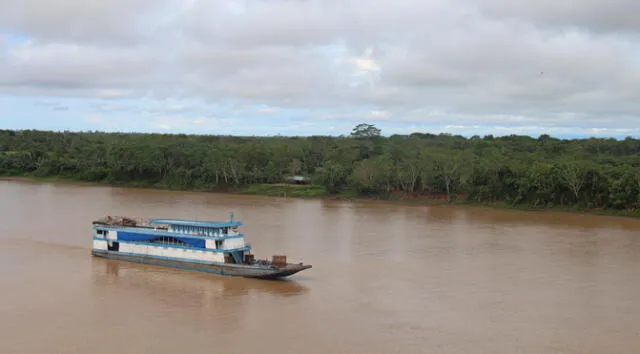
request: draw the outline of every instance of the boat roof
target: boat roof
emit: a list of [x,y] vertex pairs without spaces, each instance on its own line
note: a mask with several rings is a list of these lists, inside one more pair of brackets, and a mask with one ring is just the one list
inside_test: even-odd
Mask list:
[[222,222],[210,221],[197,221],[174,219],[152,219],[149,223],[158,224],[168,224],[175,225],[190,226],[211,228],[215,228],[234,227],[243,225],[243,223],[238,221],[226,221]]

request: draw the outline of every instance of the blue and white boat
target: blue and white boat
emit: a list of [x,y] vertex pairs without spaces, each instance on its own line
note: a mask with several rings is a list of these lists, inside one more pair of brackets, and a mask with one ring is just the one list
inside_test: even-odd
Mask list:
[[238,229],[244,223],[234,220],[232,213],[230,220],[221,222],[207,221],[195,221],[172,219],[154,219],[148,220],[125,217],[106,217],[93,222],[93,238],[92,255],[112,259],[171,267],[223,275],[259,278],[279,278],[291,275],[312,267],[302,263],[287,263],[285,255],[274,255],[271,261],[256,259],[251,252],[251,245],[245,243],[245,237]]

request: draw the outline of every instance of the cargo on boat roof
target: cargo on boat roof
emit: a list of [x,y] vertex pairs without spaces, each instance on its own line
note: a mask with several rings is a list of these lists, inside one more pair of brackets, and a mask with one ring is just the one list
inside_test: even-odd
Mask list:
[[229,221],[202,221],[192,220],[170,219],[149,219],[120,216],[109,216],[93,221],[94,225],[122,226],[138,228],[150,228],[167,230],[171,232],[188,233],[203,233],[208,234],[221,232],[226,234],[227,230],[235,230],[244,225],[242,222],[234,220],[233,214]]

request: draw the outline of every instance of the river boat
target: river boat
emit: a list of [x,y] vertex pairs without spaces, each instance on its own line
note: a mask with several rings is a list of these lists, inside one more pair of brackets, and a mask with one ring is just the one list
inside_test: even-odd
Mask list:
[[93,234],[92,255],[111,259],[170,267],[229,276],[237,276],[255,278],[283,278],[312,267],[308,264],[298,263],[288,263],[286,255],[273,255],[271,259],[256,259],[251,252],[252,246],[245,242],[245,236],[238,230],[243,223],[235,220],[232,213],[229,221],[197,221],[173,219],[149,219],[109,216],[93,221]]

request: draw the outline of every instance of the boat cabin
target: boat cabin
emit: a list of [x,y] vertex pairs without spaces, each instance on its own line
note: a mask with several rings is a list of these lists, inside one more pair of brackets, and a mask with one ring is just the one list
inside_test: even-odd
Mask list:
[[156,229],[165,229],[169,232],[181,234],[219,238],[233,237],[241,235],[238,230],[242,223],[234,221],[224,222],[210,222],[190,221],[167,219],[154,219],[150,221],[150,225],[157,225]]
[[136,246],[150,246],[171,248],[173,253],[180,251],[181,254],[190,251],[199,254],[204,252],[203,257],[211,251],[219,255],[209,255],[223,263],[243,263],[251,248],[244,240],[244,235],[239,232],[239,227],[244,224],[233,219],[232,214],[230,220],[221,222],[181,220],[177,219],[154,219],[146,221],[123,217],[110,217],[94,222],[95,238],[107,240],[107,250],[118,251],[123,243]]

